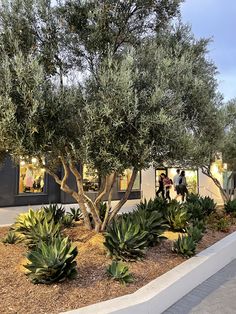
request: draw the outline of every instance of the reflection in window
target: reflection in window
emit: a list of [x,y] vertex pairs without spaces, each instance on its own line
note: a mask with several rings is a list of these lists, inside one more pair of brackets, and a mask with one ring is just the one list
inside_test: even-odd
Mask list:
[[32,160],[27,160],[27,161],[22,159],[20,162],[19,173],[19,193],[40,193],[44,192],[45,174],[45,170],[40,167],[37,159],[35,158],[30,159]]
[[83,168],[83,185],[84,191],[89,192],[95,192],[99,190],[100,184],[99,177],[97,171],[90,167],[86,165],[84,165]]
[[[126,169],[123,174],[123,175],[119,177],[119,190],[121,191],[125,191],[127,188],[130,181],[131,176],[132,174],[132,170],[130,169]],[[138,172],[135,180],[134,183],[132,190],[140,190],[141,188],[140,176],[140,172]]]
[[[185,169],[179,169],[181,170],[185,170],[185,173],[187,184],[188,189],[189,193],[198,193],[198,174],[197,170]],[[176,172],[177,168],[168,168],[168,177],[173,180],[173,179],[176,174]]]

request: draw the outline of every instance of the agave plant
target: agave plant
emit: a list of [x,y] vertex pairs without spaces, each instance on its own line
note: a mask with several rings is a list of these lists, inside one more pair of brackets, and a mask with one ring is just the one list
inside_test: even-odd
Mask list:
[[53,219],[54,219],[55,223],[56,223],[60,222],[63,218],[65,214],[65,209],[62,205],[60,206],[57,204],[51,204],[48,206],[44,206],[43,208],[45,212],[51,214]]
[[156,211],[147,211],[143,209],[139,209],[139,210],[134,211],[132,216],[131,217],[132,221],[136,224],[140,225],[141,229],[147,232],[147,241],[149,246],[152,246],[164,239],[163,233],[168,229],[168,225],[166,224],[166,220],[163,219],[162,214]]
[[53,239],[51,243],[40,242],[38,247],[33,250],[27,254],[28,264],[23,266],[28,270],[26,274],[30,279],[34,283],[41,283],[48,284],[65,280],[67,278],[72,279],[76,276],[77,272],[77,265],[75,259],[78,253],[77,247],[72,246],[72,242],[68,238],[61,238],[60,236]]
[[187,227],[189,216],[187,209],[177,202],[178,201],[173,200],[169,203],[165,216],[166,220],[167,220],[170,227],[173,231],[183,231]]
[[46,219],[47,221],[51,221],[53,219],[51,213],[44,213],[46,212],[42,209],[40,209],[35,211],[32,209],[28,209],[30,210],[26,213],[20,213],[16,219],[14,226],[13,224],[13,229],[17,232],[18,232],[24,235],[24,234],[29,232],[33,227],[41,223]]
[[142,230],[141,226],[124,217],[120,217],[112,222],[108,227],[105,233],[105,240],[104,245],[108,250],[111,256],[115,256],[118,260],[119,259],[126,261],[134,261],[143,256],[146,248],[148,245],[147,236],[148,232]]
[[228,213],[235,213],[236,211],[236,199],[232,200],[229,200],[229,201],[225,203],[224,208],[227,214]]
[[203,209],[200,203],[201,202],[194,203],[190,203],[186,202],[184,206],[189,214],[191,220],[195,220],[196,219],[201,220],[205,219],[206,215],[206,213]]
[[201,197],[200,200],[200,206],[202,207],[202,211],[208,216],[212,213],[215,212],[216,208],[216,204],[213,199],[212,199],[208,196],[204,197]]
[[67,228],[72,227],[73,225],[73,217],[74,216],[70,215],[70,213],[68,213],[64,215],[61,222],[62,222],[63,226]]
[[14,244],[20,241],[20,239],[16,232],[12,230],[10,230],[7,234],[5,238],[2,241],[3,243]]
[[177,237],[179,239],[175,241],[172,250],[178,254],[180,254],[184,256],[185,257],[190,257],[194,255],[195,255],[196,245],[196,243],[191,236],[185,235]]
[[83,217],[83,215],[80,208],[70,208],[70,213],[69,213],[73,218],[74,221],[78,221],[82,219]]
[[53,238],[57,237],[59,234],[61,229],[61,225],[59,223],[55,224],[54,220],[51,220],[49,223],[46,219],[42,221],[44,222],[38,224],[33,227],[27,232],[25,232],[24,237],[25,235],[25,240],[26,244],[30,247],[32,247],[36,246],[39,242],[43,242],[48,243],[52,242]]
[[136,207],[137,210],[156,211],[160,213],[164,214],[167,208],[168,204],[166,200],[158,197],[157,197],[153,200],[151,199],[148,201],[145,199],[139,203]]
[[133,277],[129,272],[128,266],[127,266],[122,263],[118,261],[115,261],[113,260],[111,265],[108,266],[107,271],[107,272],[113,279],[118,281],[122,283],[122,284],[131,283],[134,281]]
[[197,243],[202,239],[203,235],[202,229],[200,229],[196,226],[193,225],[186,228],[187,235],[193,239],[193,241]]
[[203,234],[206,230],[206,220],[191,219],[193,220],[191,220],[192,226],[196,227],[202,231]]

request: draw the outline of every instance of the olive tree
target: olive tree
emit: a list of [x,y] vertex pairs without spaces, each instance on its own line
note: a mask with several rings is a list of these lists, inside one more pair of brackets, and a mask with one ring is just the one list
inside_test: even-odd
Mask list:
[[[195,41],[189,30],[182,26],[173,29],[168,22],[178,13],[179,1],[103,1],[70,1],[52,8],[49,1],[40,1],[38,5],[32,6],[33,1],[25,0],[11,1],[13,4],[23,4],[20,11],[8,7],[3,10],[5,21],[12,15],[25,18],[25,4],[31,2],[30,19],[26,19],[27,30],[24,37],[14,31],[18,24],[7,27],[7,23],[1,26],[0,103],[0,136],[3,149],[9,152],[14,160],[31,156],[37,157],[41,164],[60,186],[61,190],[71,195],[78,203],[82,211],[87,228],[92,228],[88,212],[91,213],[96,231],[104,230],[107,224],[115,217],[130,195],[137,173],[156,162],[173,161],[202,163],[210,154],[209,142],[214,138],[213,132],[204,124],[214,117],[215,128],[218,129],[218,104],[217,100],[214,65],[206,59],[207,40]],[[122,199],[112,208],[108,207],[105,217],[102,222],[99,212],[99,204],[106,194],[110,195],[116,178],[128,168],[132,170],[132,175]],[[96,170],[101,179],[102,184],[95,200],[88,197],[83,188],[83,178],[77,164],[86,164]],[[68,179],[71,174],[76,180],[76,188],[69,186]],[[62,177],[58,175],[57,170],[60,165],[63,169]],[[11,39],[11,46],[8,50],[6,35]]]

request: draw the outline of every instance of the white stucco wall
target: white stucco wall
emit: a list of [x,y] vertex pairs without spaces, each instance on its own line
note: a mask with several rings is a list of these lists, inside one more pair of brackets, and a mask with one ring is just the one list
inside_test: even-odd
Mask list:
[[[212,198],[218,205],[222,205],[224,203],[219,190],[212,180],[210,178],[203,174],[201,170],[199,168],[199,194],[202,196],[208,196]],[[221,174],[218,174],[217,179],[222,183],[223,178]]]
[[[202,172],[199,168],[198,175],[198,180],[199,194],[202,196],[208,196],[212,198],[216,203],[220,205],[223,204],[223,201],[219,190],[212,180],[202,173]],[[141,186],[142,194],[142,199],[146,198],[148,200],[155,197],[155,169],[151,167],[151,168],[148,169],[144,171],[142,171],[142,188]],[[216,174],[217,178],[221,183],[223,179],[223,178],[222,174],[217,173],[219,174]],[[173,198],[177,195],[172,187],[170,195],[172,199]]]
[[152,167],[148,168],[150,169],[144,170],[142,172],[142,180],[141,187],[142,195],[142,199],[144,199],[146,198],[147,200],[155,198],[155,169]]

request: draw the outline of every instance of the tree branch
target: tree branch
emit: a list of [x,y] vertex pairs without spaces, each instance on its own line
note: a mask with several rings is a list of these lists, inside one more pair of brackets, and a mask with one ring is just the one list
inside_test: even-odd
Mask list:
[[128,186],[124,196],[118,203],[112,211],[110,216],[109,218],[109,222],[115,217],[121,208],[126,202],[127,201],[129,196],[131,192],[138,172],[138,170],[134,169],[133,170]]

